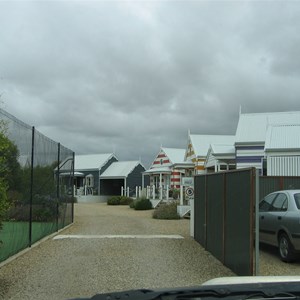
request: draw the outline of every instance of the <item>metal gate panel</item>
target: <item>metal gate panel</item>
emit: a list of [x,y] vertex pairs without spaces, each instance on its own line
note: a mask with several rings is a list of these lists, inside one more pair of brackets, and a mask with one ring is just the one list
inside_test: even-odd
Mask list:
[[225,259],[224,264],[239,275],[253,275],[253,260],[254,230],[254,220],[255,174],[253,169],[243,171],[228,173],[226,177],[226,196],[225,231]]
[[201,244],[205,249],[206,246],[206,228],[205,223],[206,225],[205,200],[205,192],[206,186],[205,181],[206,183],[206,177],[204,176],[196,176],[194,180],[195,180],[195,189],[194,206],[195,216],[197,216],[194,220],[194,236],[195,240]]
[[207,236],[206,240],[207,242],[206,246],[207,250],[211,252],[218,259],[223,262],[223,248],[224,240],[223,232],[224,224],[223,220],[224,210],[224,199],[223,195],[224,187],[224,174],[215,174],[212,176],[207,176],[207,211],[207,217],[206,228]]
[[195,223],[194,232],[195,239],[218,259],[238,275],[253,275],[254,271],[254,203],[256,192],[255,188],[256,176],[254,168],[226,172],[195,176]]

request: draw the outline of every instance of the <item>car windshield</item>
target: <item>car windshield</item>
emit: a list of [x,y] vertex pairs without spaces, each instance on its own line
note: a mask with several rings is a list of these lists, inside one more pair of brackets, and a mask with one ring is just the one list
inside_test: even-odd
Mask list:
[[294,197],[297,208],[300,209],[300,193],[296,193],[295,195],[294,193]]

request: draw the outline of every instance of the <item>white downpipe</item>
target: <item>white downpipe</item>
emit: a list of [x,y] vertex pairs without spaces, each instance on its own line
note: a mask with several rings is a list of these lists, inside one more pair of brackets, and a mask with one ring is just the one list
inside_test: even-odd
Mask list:
[[162,200],[162,173],[160,173],[159,180],[159,199]]
[[130,194],[129,187],[127,187],[127,196],[128,198]]
[[155,185],[152,186],[153,191],[152,196],[154,201],[155,199]]
[[124,196],[124,187],[122,185],[121,190],[121,196]]
[[182,175],[180,172],[180,205],[183,205],[183,188],[182,179]]
[[138,186],[136,186],[136,200],[139,196],[138,191]]
[[129,197],[129,195],[130,194],[126,193],[127,189],[127,181],[125,176],[124,181],[124,190],[125,196]]
[[180,205],[183,205],[183,186],[181,183],[180,188]]
[[169,185],[167,185],[166,192],[166,198],[168,202],[169,199]]
[[140,198],[142,195],[142,187],[140,186],[138,188],[138,192]]

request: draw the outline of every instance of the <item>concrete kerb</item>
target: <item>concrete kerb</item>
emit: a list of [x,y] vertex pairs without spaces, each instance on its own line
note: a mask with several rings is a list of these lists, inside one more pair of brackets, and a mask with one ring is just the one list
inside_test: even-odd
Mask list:
[[29,247],[25,248],[27,249],[22,250],[16,254],[8,258],[4,261],[0,263],[0,269],[4,266],[8,264],[16,259],[21,256],[25,254],[29,251],[36,247],[42,243],[50,239],[51,239],[63,231],[67,229],[73,225],[75,223],[71,223],[65,227],[58,230],[58,231],[51,234],[41,239]]

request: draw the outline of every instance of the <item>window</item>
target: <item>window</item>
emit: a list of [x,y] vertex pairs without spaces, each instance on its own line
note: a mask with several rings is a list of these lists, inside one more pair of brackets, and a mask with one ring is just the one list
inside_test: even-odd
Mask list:
[[279,193],[277,197],[275,199],[272,204],[271,211],[286,211],[287,209],[288,203],[287,196],[285,194],[281,193]]
[[259,211],[266,212],[264,211],[269,211],[272,206],[272,203],[277,195],[278,194],[272,194],[267,196],[260,202],[259,207]]
[[87,187],[93,187],[94,185],[94,176],[91,174],[90,174],[86,176],[86,183]]
[[296,203],[297,208],[300,209],[300,193],[296,193],[298,194],[294,194],[294,198]]

